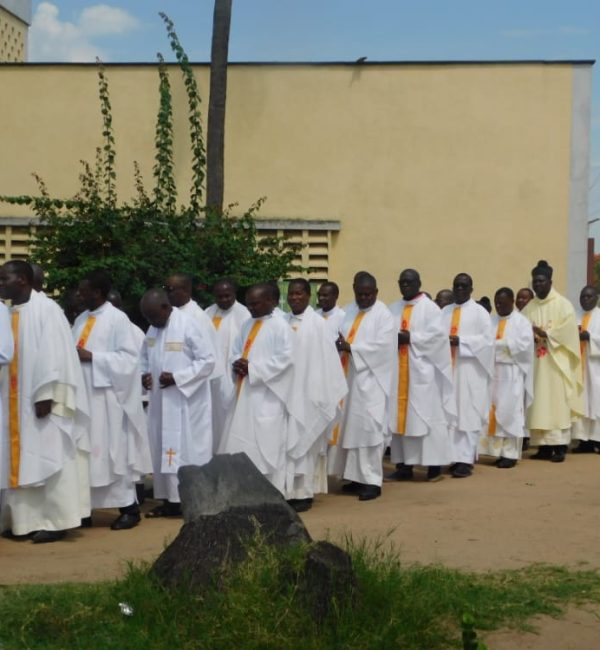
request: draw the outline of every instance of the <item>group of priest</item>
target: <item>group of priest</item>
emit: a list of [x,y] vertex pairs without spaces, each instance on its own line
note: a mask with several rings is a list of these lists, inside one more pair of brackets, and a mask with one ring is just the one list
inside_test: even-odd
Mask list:
[[600,324],[594,287],[582,290],[580,323],[570,302],[552,288],[552,268],[543,260],[532,270],[532,288],[519,291],[516,306],[512,290],[504,286],[494,294],[495,316],[472,299],[473,280],[464,272],[456,276],[451,290],[441,291],[434,302],[422,289],[418,271],[406,269],[399,276],[401,299],[388,306],[378,300],[377,280],[366,271],[355,274],[354,301],[342,309],[337,304],[338,286],[328,281],[318,289],[318,310],[310,307],[311,287],[306,279],[293,279],[288,286],[289,314],[279,309],[279,289],[273,281],[254,285],[245,294],[245,307],[236,300],[237,286],[227,278],[213,286],[214,304],[204,310],[192,299],[192,278],[178,273],[144,294],[139,307],[149,326],[145,333],[129,320],[105,270],[86,273],[73,296],[81,304],[71,325],[58,305],[43,293],[40,268],[15,259],[0,267],[0,296],[10,307],[0,303],[0,352],[3,422],[0,451],[1,527],[5,536],[41,543],[62,539],[68,529],[91,525],[93,509],[119,508],[112,530],[131,529],[141,521],[136,485],[150,473],[158,505],[145,514],[147,518],[181,516],[177,471],[183,465],[205,465],[214,454],[243,452],[298,512],[310,509],[315,494],[327,492],[328,475],[344,478],[342,490],[368,502],[382,494],[384,449],[389,445],[396,468],[388,480],[411,480],[414,466],[427,467],[427,481],[439,481],[447,464],[454,478],[470,477],[479,453],[495,456],[497,468],[515,467],[527,435],[539,449],[534,458],[563,462],[571,437],[580,439],[579,451],[595,451],[600,443],[598,391],[600,387]]

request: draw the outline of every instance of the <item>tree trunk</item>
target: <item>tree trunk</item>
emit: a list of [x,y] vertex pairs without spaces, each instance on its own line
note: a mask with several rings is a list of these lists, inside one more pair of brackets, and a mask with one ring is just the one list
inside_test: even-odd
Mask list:
[[213,22],[210,74],[210,89],[207,130],[207,187],[206,202],[208,207],[222,212],[224,196],[224,152],[228,51],[232,4],[232,0],[215,0]]

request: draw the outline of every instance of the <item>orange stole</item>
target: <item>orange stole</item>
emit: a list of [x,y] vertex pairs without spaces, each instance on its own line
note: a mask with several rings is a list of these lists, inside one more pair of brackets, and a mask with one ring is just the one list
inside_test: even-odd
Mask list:
[[[408,344],[401,344],[398,350],[399,378],[398,383],[397,406],[398,410],[397,421],[397,434],[405,435],[408,402],[409,382],[409,353]],[[414,305],[405,305],[402,315],[401,326],[400,330],[409,330],[411,316]]]
[[[241,358],[248,359],[249,354],[251,349],[258,334],[264,322],[263,320],[256,320],[253,324],[251,329],[245,342]],[[237,383],[237,395],[238,399],[243,383],[244,377],[238,376]]]
[[[492,403],[490,410],[489,418],[488,433],[489,436],[494,436],[496,432],[497,421],[496,420],[496,406]],[[496,336],[496,340],[503,339],[507,321],[509,319],[503,319],[499,320],[497,328]]]
[[79,348],[85,348],[91,332],[94,326],[96,321],[96,317],[92,316],[88,316],[76,346]]
[[[359,328],[360,324],[366,313],[363,311],[359,311],[354,320],[347,337],[346,338],[346,342],[351,345],[354,341],[357,332]],[[348,375],[350,360],[350,353],[343,352],[341,358],[341,363],[345,376]],[[334,428],[332,434],[332,438],[329,442],[330,445],[335,446],[339,438],[340,426],[339,422]],[[343,404],[343,399],[340,403],[340,408]]]
[[[460,324],[461,308],[456,306],[453,311],[452,316],[450,331],[450,335],[454,336],[458,335],[459,328]],[[451,354],[452,366],[454,367],[456,362],[457,346],[451,346]]]
[[[589,323],[591,319],[592,312],[591,311],[584,314],[581,322],[580,331],[588,332]],[[582,363],[582,372],[585,367],[585,355],[587,347],[587,341],[580,341],[580,351]]]
[[214,326],[216,330],[218,330],[220,326],[222,319],[222,317],[218,316],[213,316],[212,319],[213,326]]
[[11,326],[14,342],[14,354],[9,367],[9,424],[10,458],[10,488],[18,488],[20,460],[20,434],[19,411],[19,378],[18,374],[19,326],[19,311],[14,311],[11,316]]

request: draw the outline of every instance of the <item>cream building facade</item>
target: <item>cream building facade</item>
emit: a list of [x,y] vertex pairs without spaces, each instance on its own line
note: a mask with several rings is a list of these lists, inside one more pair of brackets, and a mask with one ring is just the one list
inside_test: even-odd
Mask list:
[[22,62],[27,61],[28,29],[32,21],[31,8],[31,0],[0,0],[0,62]]
[[[229,75],[226,133],[226,200],[247,207],[262,195],[268,198],[260,213],[263,230],[282,232],[305,244],[302,260],[314,281],[328,278],[341,284],[343,301],[350,301],[352,277],[359,270],[369,270],[378,278],[381,298],[387,302],[398,298],[397,275],[403,267],[420,269],[424,289],[432,293],[449,286],[455,273],[468,271],[474,278],[475,296],[490,295],[503,284],[517,289],[528,284],[530,271],[539,258],[548,260],[555,269],[555,286],[575,299],[586,280],[588,219],[587,212],[592,61],[532,62],[480,62],[324,64],[231,64]],[[43,177],[53,195],[70,197],[78,188],[79,159],[93,161],[101,130],[95,66],[82,64],[0,65],[0,86],[13,100],[0,104],[0,123],[4,125],[0,155],[0,194],[35,194],[34,170]],[[158,77],[155,65],[107,64],[106,69],[113,109],[120,199],[132,197],[134,161],[138,161],[149,186],[152,178],[154,127],[158,104]],[[175,102],[177,182],[182,199],[187,195],[189,162],[185,94],[178,68],[169,66]],[[25,255],[30,214],[1,203],[0,217],[5,255]],[[194,66],[202,96],[208,98],[208,65]]]

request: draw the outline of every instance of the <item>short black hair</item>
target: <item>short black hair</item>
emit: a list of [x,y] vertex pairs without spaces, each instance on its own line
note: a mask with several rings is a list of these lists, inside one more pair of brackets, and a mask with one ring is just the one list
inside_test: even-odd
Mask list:
[[212,289],[213,293],[218,287],[223,286],[227,286],[231,287],[234,292],[237,292],[238,288],[236,281],[228,277],[218,279],[213,285]]
[[292,284],[302,286],[303,290],[306,294],[311,295],[311,288],[310,284],[306,279],[302,278],[297,278],[290,280],[288,284],[288,288],[294,285]]
[[102,269],[97,269],[87,273],[81,280],[87,282],[92,290],[99,290],[101,294],[102,298],[106,299],[112,287],[112,279],[106,270]]
[[23,260],[14,259],[16,260],[10,260],[5,263],[5,266],[9,268],[13,273],[25,279],[29,285],[33,285],[34,278],[34,274],[33,269],[29,263]]
[[265,284],[271,286],[271,296],[274,301],[279,302],[281,295],[280,289],[277,280],[270,280],[265,283],[260,284]]
[[495,292],[495,296],[503,295],[507,295],[511,300],[514,300],[514,293],[512,289],[508,287],[501,287]]
[[327,282],[323,282],[320,286],[319,289],[326,288],[331,288],[335,294],[336,298],[339,297],[339,287],[335,282],[329,281],[325,281]]
[[356,285],[365,285],[367,284],[377,288],[377,283],[376,279],[373,275],[368,272],[364,271],[360,271],[355,274],[353,284]]

